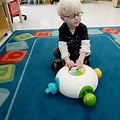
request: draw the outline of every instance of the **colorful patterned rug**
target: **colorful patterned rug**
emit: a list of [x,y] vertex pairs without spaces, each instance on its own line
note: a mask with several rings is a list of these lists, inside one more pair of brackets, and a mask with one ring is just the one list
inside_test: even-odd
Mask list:
[[18,30],[13,33],[0,48],[0,120],[89,120],[119,120],[120,112],[119,106],[120,102],[119,87],[120,89],[120,31],[120,27],[100,27],[98,28],[88,28],[89,37],[91,41],[91,52],[92,50],[91,59],[91,68],[96,68],[97,67],[101,69],[103,75],[99,82],[98,86],[95,92],[94,92],[97,98],[97,104],[93,107],[88,107],[83,104],[82,99],[75,99],[69,98],[59,93],[55,95],[46,95],[45,90],[47,87],[48,83],[53,82],[56,74],[56,72],[51,69],[50,65],[52,60],[55,59],[52,53],[53,49],[57,46],[58,36],[58,30],[54,29],[40,30]]

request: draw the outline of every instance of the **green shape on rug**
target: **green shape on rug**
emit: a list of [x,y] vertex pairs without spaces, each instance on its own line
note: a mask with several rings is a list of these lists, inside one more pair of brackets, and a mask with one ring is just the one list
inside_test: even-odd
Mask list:
[[3,83],[12,81],[14,78],[15,69],[15,65],[13,64],[10,64],[6,65],[1,65],[0,68],[0,83]]
[[27,33],[23,33],[25,34],[21,34],[13,37],[13,39],[17,40],[18,41],[22,41],[27,40],[34,37],[34,35]]
[[116,39],[114,41],[118,44],[120,44],[120,38]]

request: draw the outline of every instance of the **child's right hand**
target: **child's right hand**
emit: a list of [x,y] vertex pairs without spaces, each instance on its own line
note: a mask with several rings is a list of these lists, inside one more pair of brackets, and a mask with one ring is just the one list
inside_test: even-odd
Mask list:
[[64,59],[67,67],[69,68],[75,66],[75,65],[74,61],[70,60],[69,57],[65,57],[65,59]]

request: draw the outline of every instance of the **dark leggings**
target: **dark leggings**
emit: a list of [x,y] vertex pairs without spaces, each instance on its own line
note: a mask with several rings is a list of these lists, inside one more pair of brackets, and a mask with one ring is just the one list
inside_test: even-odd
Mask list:
[[[55,48],[53,51],[53,55],[58,59],[61,59],[61,54],[59,48]],[[88,65],[89,67],[90,65],[90,55],[88,56],[86,56],[84,60],[84,64]],[[74,61],[75,63],[76,61],[77,60],[79,56],[78,51],[77,54],[76,54],[72,56],[70,56],[70,59]]]

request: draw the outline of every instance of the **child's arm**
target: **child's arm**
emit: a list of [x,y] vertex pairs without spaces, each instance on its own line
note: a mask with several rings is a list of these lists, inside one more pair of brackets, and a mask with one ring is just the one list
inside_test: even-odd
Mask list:
[[70,68],[70,67],[75,66],[75,65],[74,61],[70,60],[70,59],[67,55],[64,59],[66,64],[66,66]]
[[86,55],[84,56],[86,56],[90,55],[91,51],[90,50],[90,40],[82,40],[81,44],[80,55],[82,53],[86,53]]
[[58,44],[61,55],[61,58],[64,59],[67,67],[71,67],[74,66],[74,62],[72,60],[71,61],[69,57],[70,55],[67,48],[67,43],[63,41],[59,41],[59,43]]
[[76,65],[78,68],[82,68],[83,67],[84,59],[86,56],[90,55],[91,51],[90,50],[90,40],[82,40],[81,44],[82,42],[81,46],[80,53],[80,55],[78,59],[76,61]]
[[59,49],[61,54],[61,58],[64,59],[67,55],[69,58],[70,55],[67,48],[67,43],[63,41],[59,41],[58,44]]
[[84,52],[80,53],[80,55],[78,59],[76,60],[76,64],[77,68],[83,68],[84,59],[86,55],[86,54],[87,53]]

